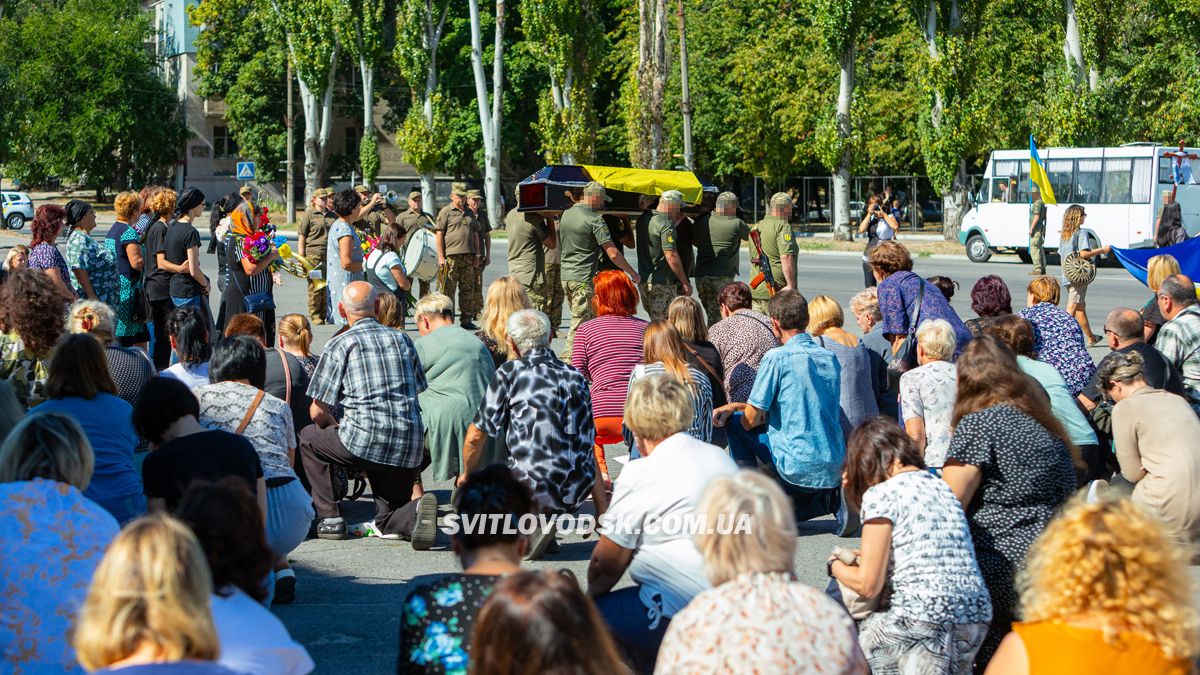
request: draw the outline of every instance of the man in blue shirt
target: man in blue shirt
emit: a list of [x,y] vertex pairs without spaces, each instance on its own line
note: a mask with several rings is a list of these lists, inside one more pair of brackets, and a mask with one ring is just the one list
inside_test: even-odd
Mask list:
[[833,353],[819,346],[805,331],[809,318],[807,301],[800,292],[785,289],[770,299],[769,310],[773,329],[782,346],[769,351],[763,356],[747,403],[731,403],[714,411],[714,425],[727,427],[731,455],[740,465],[754,467],[760,464],[773,468],[781,485],[793,498],[797,520],[806,520],[837,512],[839,523],[843,521],[839,498],[845,446],[840,416],[840,367]]

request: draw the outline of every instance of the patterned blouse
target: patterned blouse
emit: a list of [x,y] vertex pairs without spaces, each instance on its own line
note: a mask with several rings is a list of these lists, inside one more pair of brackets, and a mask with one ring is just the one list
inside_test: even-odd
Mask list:
[[47,242],[41,242],[30,249],[28,256],[28,268],[38,270],[58,269],[63,283],[68,288],[72,288],[68,267],[65,259],[56,246]]
[[[87,233],[75,227],[67,239],[66,261],[71,270],[81,270],[87,273],[90,284],[98,299],[108,305],[117,304],[119,290],[117,278],[115,258],[110,251],[95,240]],[[84,289],[73,273],[70,278],[71,286],[80,298],[87,297]]]
[[470,638],[475,617],[500,577],[492,575],[449,574],[422,583],[414,579],[415,587],[403,602],[400,623],[399,673],[465,675],[469,667]]
[[763,314],[747,309],[740,309],[730,316],[719,321],[709,329],[709,339],[719,352],[724,371],[724,381],[728,402],[746,402],[751,392],[761,359],[767,351],[780,345],[772,330],[770,319]]
[[[914,333],[923,321],[942,319],[951,324],[957,339],[955,357],[959,355],[973,336],[942,293],[936,288],[911,271],[900,271],[889,276],[878,284],[878,300],[885,334],[906,335]],[[915,307],[919,295],[921,299],[920,308]],[[916,309],[916,322],[912,321],[913,310]],[[920,290],[923,285],[925,289],[923,296]]]
[[[296,476],[288,457],[288,451],[295,446],[294,423],[288,403],[266,393],[242,435],[251,442],[259,456],[265,480]],[[200,424],[208,429],[235,432],[258,392],[256,388],[250,385],[228,381],[201,386],[194,391],[199,401],[200,409]]]
[[671,620],[657,658],[655,673],[723,674],[730,673],[822,673],[830,675],[864,675],[869,672],[858,643],[853,622],[843,609],[820,591],[797,582],[792,575],[776,573],[745,574],[698,595]]
[[48,372],[48,359],[38,357],[26,349],[22,340],[16,332],[0,334],[0,379],[7,381],[12,387],[19,403],[27,409],[37,405],[45,400],[44,388]]
[[1056,305],[1046,302],[1021,310],[1020,314],[1032,325],[1035,339],[1034,348],[1038,359],[1053,366],[1064,378],[1072,396],[1077,396],[1087,385],[1095,369],[1095,363],[1085,345],[1082,329],[1076,320]]

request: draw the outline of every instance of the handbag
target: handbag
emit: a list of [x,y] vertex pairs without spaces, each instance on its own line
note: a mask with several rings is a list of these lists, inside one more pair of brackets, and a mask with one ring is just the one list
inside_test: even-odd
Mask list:
[[137,324],[144,324],[150,322],[152,318],[152,313],[149,301],[143,286],[139,286],[134,289],[130,300],[131,306],[130,314],[131,322]]
[[228,284],[228,278],[232,278],[239,291],[243,296],[246,313],[258,314],[266,310],[274,310],[276,306],[271,291],[269,290],[253,293],[247,293],[241,286],[236,274],[232,273],[227,267],[226,271],[227,279],[226,284]]
[[[853,620],[859,622],[869,617],[872,613],[889,608],[892,591],[891,586],[892,562],[889,561],[886,580],[882,590],[876,597],[870,598],[864,597],[832,577],[826,593],[832,595],[835,585],[837,593],[834,599],[839,599]],[[860,556],[855,555],[852,550],[837,546],[832,552],[833,556],[845,564],[851,566],[858,566],[860,562]]]
[[894,353],[888,364],[888,371],[889,379],[898,381],[901,375],[917,366],[917,349],[916,328],[923,302],[927,282],[920,280],[920,288],[909,322],[909,332],[899,347]]
[[1070,285],[1078,287],[1088,285],[1095,279],[1097,272],[1096,263],[1082,257],[1079,252],[1077,241],[1084,232],[1077,232],[1073,238],[1076,242],[1075,250],[1069,254],[1061,261],[1063,274]]

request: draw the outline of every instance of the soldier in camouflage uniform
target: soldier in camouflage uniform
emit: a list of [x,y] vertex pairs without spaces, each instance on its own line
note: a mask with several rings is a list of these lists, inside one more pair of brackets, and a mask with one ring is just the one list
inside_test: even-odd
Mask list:
[[359,185],[354,188],[363,203],[363,211],[360,220],[356,225],[365,241],[367,236],[374,238],[379,237],[387,226],[395,221],[395,216],[381,193],[372,193],[366,185]]
[[523,213],[519,211],[519,190],[518,193],[518,207],[510,210],[504,220],[508,244],[508,273],[522,283],[533,306],[544,313],[550,301],[546,296],[546,248],[557,249],[552,226],[540,213],[534,212]]
[[593,279],[597,272],[597,254],[602,248],[620,269],[628,274],[636,283],[640,278],[612,243],[606,226],[598,211],[608,199],[604,186],[595,181],[584,186],[582,199],[562,214],[558,230],[559,244],[561,249],[562,287],[571,307],[572,317],[563,359],[569,361],[575,332],[579,324],[593,316],[591,301],[594,294]]
[[[432,215],[423,211],[423,201],[422,192],[413,189],[408,196],[408,209],[402,212],[396,216],[396,223],[405,233],[406,242],[409,235],[414,231],[422,227],[432,229],[434,223]],[[428,293],[433,291],[434,281],[427,282],[421,279],[419,297],[425,297]]]
[[[298,225],[298,235],[297,252],[311,263],[315,270],[325,271],[328,230],[337,216],[329,211],[327,200],[333,194],[329,188],[321,188],[314,191],[310,208],[306,210]],[[308,308],[310,319],[314,325],[324,325],[327,313],[327,295],[323,285],[319,285],[310,277],[307,282],[308,286]]]
[[565,294],[561,279],[561,248],[558,244],[557,239],[558,216],[549,216],[547,220],[547,225],[554,242],[554,246],[544,245],[545,273],[545,282],[541,295],[545,304],[537,307],[551,319],[554,339],[558,337],[558,330],[562,317],[562,307],[565,300]]
[[[796,288],[796,258],[798,251],[790,223],[793,201],[788,193],[780,192],[774,194],[769,201],[768,216],[751,228],[759,232],[763,251],[768,259],[778,290]],[[765,281],[752,290],[752,307],[754,311],[769,315],[769,302],[771,295],[768,285]],[[757,266],[752,266],[751,273],[752,278],[759,273]],[[752,248],[751,255],[756,255]]]
[[691,286],[677,242],[676,226],[683,221],[683,199],[680,191],[668,190],[660,196],[657,213],[644,224],[644,231],[639,231],[636,242],[638,254],[639,274],[642,278],[641,288],[643,305],[651,320],[666,319],[669,304],[675,297],[691,295]]
[[491,226],[484,205],[484,197],[480,190],[468,190],[467,205],[476,215],[475,247],[476,251],[476,296],[473,301],[475,306],[479,307],[481,312],[483,305],[483,271],[490,264]]
[[738,275],[739,259],[742,242],[748,240],[749,228],[745,222],[736,217],[737,196],[730,192],[723,192],[717,197],[715,212],[705,213],[696,220],[693,230],[697,252],[695,275],[697,290],[710,327],[721,319],[718,297],[721,289]]
[[477,330],[473,322],[481,308],[473,304],[476,293],[476,262],[473,244],[475,214],[466,204],[467,191],[465,183],[454,182],[451,191],[451,203],[439,212],[434,227],[437,245],[439,268],[440,291],[454,300],[456,290],[458,294],[457,302],[463,328],[470,330]]

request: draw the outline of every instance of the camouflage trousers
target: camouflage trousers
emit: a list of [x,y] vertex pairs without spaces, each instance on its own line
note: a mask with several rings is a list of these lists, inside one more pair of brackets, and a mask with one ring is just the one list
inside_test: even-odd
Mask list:
[[752,310],[760,313],[769,317],[769,304],[770,298],[765,298],[761,299],[757,298],[752,298]]
[[448,255],[446,269],[442,271],[441,292],[454,301],[456,289],[458,294],[458,298],[455,304],[459,311],[461,318],[465,321],[474,321],[482,308],[476,304],[476,298],[479,293],[477,269],[474,264],[474,256],[470,254]]
[[[307,285],[307,301],[309,317],[314,324],[323,324],[327,319],[328,294],[324,284],[318,288],[314,280],[308,278]],[[314,265],[314,269],[324,271],[326,267],[326,260],[324,256],[312,256],[307,259]]]
[[669,306],[674,298],[683,294],[681,286],[677,282],[669,281],[660,283],[650,282],[644,282],[640,284],[643,306],[651,320],[667,319]]
[[537,308],[549,317],[554,334],[556,335],[562,319],[562,306],[565,299],[564,287],[561,282],[561,264],[545,264],[544,284],[539,295],[541,302],[535,301],[531,294],[531,300]]
[[1029,252],[1033,266],[1033,271],[1039,274],[1046,274],[1046,262],[1044,249],[1045,233],[1045,226],[1039,226],[1030,236]]
[[530,301],[532,307],[547,314],[551,321],[553,328],[554,319],[549,312],[545,312],[549,305],[548,294],[548,290],[544,275],[534,275],[532,283],[522,285]]
[[732,281],[733,277],[724,276],[720,277],[713,277],[699,277],[695,280],[700,301],[705,311],[708,325],[710,327],[721,319],[719,296],[721,289],[727,284]]
[[585,281],[563,281],[562,286],[566,299],[570,305],[571,313],[571,319],[563,359],[568,362],[570,361],[575,332],[580,324],[594,316],[591,301],[594,295],[594,288],[592,280]]

